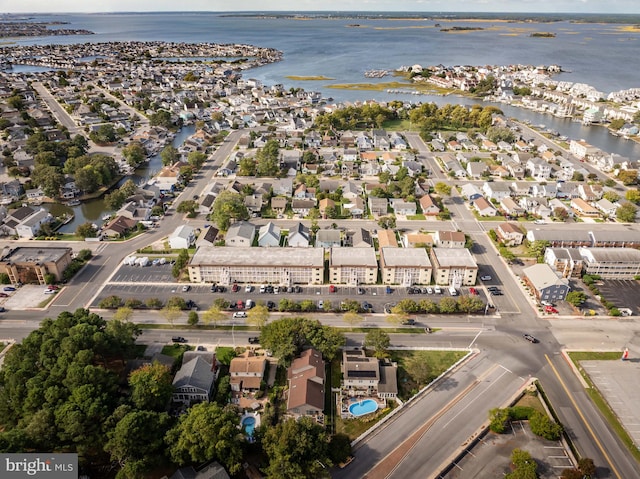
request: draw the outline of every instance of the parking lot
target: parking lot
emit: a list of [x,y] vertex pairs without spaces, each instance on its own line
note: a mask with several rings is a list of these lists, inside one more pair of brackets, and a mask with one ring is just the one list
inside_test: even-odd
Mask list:
[[640,315],[640,282],[633,280],[605,280],[596,282],[596,286],[599,290],[603,298],[612,303],[619,309],[624,308],[630,309],[633,315]]
[[549,441],[533,434],[530,429],[527,421],[514,421],[509,431],[504,434],[497,434],[489,432],[483,437],[468,452],[443,478],[454,479],[495,478],[501,477],[510,472],[511,454],[514,449],[519,448],[529,452],[538,465],[538,477],[542,479],[556,479],[560,476],[563,469],[573,467],[567,453],[561,443],[557,441]]

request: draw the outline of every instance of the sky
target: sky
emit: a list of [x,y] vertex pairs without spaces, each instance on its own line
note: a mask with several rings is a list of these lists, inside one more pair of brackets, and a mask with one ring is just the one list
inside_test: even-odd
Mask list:
[[98,2],[82,0],[0,0],[0,13],[100,12],[167,11],[211,11],[215,12],[234,11],[375,11],[456,12],[486,12],[613,13],[640,13],[640,0],[634,0],[352,0],[348,2],[341,0],[186,0],[179,2],[173,0],[102,0]]

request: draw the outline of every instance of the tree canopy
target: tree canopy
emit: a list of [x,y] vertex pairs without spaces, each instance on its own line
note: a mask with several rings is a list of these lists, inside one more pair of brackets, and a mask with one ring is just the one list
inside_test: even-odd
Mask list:
[[215,222],[220,229],[225,231],[228,230],[232,220],[236,221],[249,219],[249,214],[244,202],[243,197],[239,194],[232,191],[222,191],[216,198],[213,204],[212,211],[210,219]]

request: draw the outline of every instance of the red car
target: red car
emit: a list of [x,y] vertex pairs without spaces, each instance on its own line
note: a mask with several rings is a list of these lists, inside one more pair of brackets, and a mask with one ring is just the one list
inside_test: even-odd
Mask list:
[[48,285],[48,289],[51,290],[59,290],[59,286],[55,285]]
[[545,306],[545,312],[547,313],[551,313],[558,314],[558,310],[552,306]]
[[473,287],[472,286],[469,290],[470,294],[473,295],[477,295],[479,294],[477,290]]
[[337,289],[335,285],[330,285],[329,287],[329,291],[330,293],[334,293],[338,290]]
[[232,287],[232,291],[234,292],[238,292],[239,291],[239,287],[237,283],[234,283]]

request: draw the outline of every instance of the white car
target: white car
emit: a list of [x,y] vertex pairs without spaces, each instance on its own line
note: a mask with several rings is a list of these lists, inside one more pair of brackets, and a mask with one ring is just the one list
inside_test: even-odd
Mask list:
[[492,277],[488,275],[485,275],[480,277],[480,279],[483,281],[491,281],[492,279]]
[[243,311],[238,311],[240,312],[234,312],[232,316],[234,318],[247,318],[247,313]]
[[253,288],[252,285],[247,285],[245,288],[245,292],[248,293],[252,292]]
[[545,221],[540,219],[538,219],[534,221],[534,224],[539,225],[544,225],[545,223]]
[[182,288],[182,292],[188,292],[190,290],[191,286],[189,285],[184,285]]
[[324,304],[323,300],[319,300],[318,303],[318,309],[323,309],[324,305]]
[[45,289],[44,292],[44,294],[56,294],[57,292],[57,290],[51,289]]

